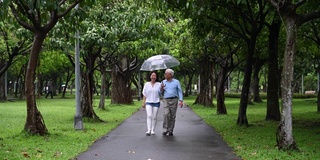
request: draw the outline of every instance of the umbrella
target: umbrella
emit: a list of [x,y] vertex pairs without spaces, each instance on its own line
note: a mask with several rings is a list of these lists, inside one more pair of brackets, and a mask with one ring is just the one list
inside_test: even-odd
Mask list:
[[177,60],[177,59],[170,55],[156,55],[147,59],[142,65],[140,70],[145,71],[151,71],[156,70],[165,69],[177,66],[181,63]]

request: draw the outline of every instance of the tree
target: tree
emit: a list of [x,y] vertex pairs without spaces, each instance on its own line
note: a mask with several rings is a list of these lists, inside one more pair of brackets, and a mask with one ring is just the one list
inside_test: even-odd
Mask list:
[[[246,42],[247,51],[246,58],[244,77],[242,86],[241,97],[238,115],[237,124],[241,126],[247,126],[248,122],[246,113],[249,96],[249,92],[251,80],[252,71],[253,59],[255,52],[256,42],[257,38],[261,31],[264,25],[265,18],[269,11],[268,8],[263,0],[257,1],[228,1],[212,2],[210,8],[215,14],[207,15],[206,10],[201,11],[204,12],[202,16],[206,17],[209,20],[215,21],[222,28],[226,28],[227,32],[226,35],[231,35],[238,38]],[[227,22],[225,19],[226,17],[230,17]],[[232,16],[228,15],[232,14]]]
[[176,7],[183,6],[182,11],[192,19],[193,24],[195,24],[194,28],[198,28],[198,33],[201,33],[206,36],[208,33],[212,32],[214,33],[219,32],[222,27],[225,34],[236,38],[242,40],[246,42],[247,49],[245,69],[240,103],[237,124],[242,126],[243,125],[248,125],[246,114],[247,105],[249,96],[249,90],[251,81],[253,58],[255,51],[256,42],[257,38],[261,31],[264,25],[265,18],[269,11],[268,8],[263,0],[255,1],[236,1],[230,0],[232,1],[195,1],[191,3],[186,4],[186,1],[169,1],[169,3]]
[[[167,18],[165,14],[160,13],[156,10],[151,10],[143,5],[141,7],[138,2],[127,1],[115,8],[119,8],[116,12],[118,21],[115,25],[115,29],[118,33],[118,37],[121,38],[117,43],[118,48],[117,49],[116,54],[120,60],[116,64],[111,67],[112,87],[111,103],[118,104],[129,104],[133,103],[132,95],[131,90],[131,83],[134,79],[132,77],[137,70],[141,63],[138,59],[143,57],[161,53],[159,50],[164,50],[165,47],[161,46],[155,47],[151,39],[157,39],[163,35],[164,25],[168,22],[163,18]],[[158,20],[153,20],[154,16],[160,19]],[[151,43],[149,46],[145,45]],[[153,52],[152,54],[150,50]],[[143,53],[146,52],[147,54]]]
[[[307,44],[310,44],[309,41],[312,41],[310,42],[316,45],[313,47],[309,45],[308,50],[310,50],[312,53],[310,59],[314,66],[314,67],[319,77],[320,73],[320,59],[318,58],[320,55],[320,51],[319,53],[320,47],[320,31],[318,27],[319,21],[319,19],[315,20],[313,20],[308,24],[304,26],[304,27],[306,31],[304,32],[303,33],[303,37],[307,39]],[[319,88],[318,87],[317,106],[317,112],[320,112],[320,80],[318,76],[318,84],[317,84]]]
[[[247,48],[248,50],[246,62],[245,73],[242,86],[241,97],[238,116],[237,123],[238,125],[243,126],[243,125],[247,126],[248,122],[246,114],[247,105],[249,96],[249,91],[251,80],[253,58],[255,51],[256,42],[257,38],[263,27],[263,24],[265,20],[266,15],[268,14],[268,10],[264,1],[260,0],[256,2],[248,1],[238,4],[231,2],[229,10],[236,8],[234,14],[240,14],[241,19],[247,19],[247,21],[239,22],[242,24],[238,30],[238,34],[244,39],[247,44]],[[256,4],[259,8],[253,8]],[[236,24],[238,20],[234,19]]]
[[193,54],[196,54],[198,51],[194,49],[194,44],[192,39],[192,35],[190,35],[190,31],[185,31],[185,32],[181,34],[179,42],[177,48],[179,48],[179,56],[180,63],[179,74],[181,74],[185,76],[186,77],[184,82],[185,84],[185,90],[184,97],[188,97],[192,90],[192,84],[194,83],[193,78],[196,74],[200,74],[197,72],[199,67],[198,63],[196,63],[196,58],[194,58]]
[[253,59],[253,75],[252,86],[253,98],[253,102],[261,103],[262,101],[261,97],[260,96],[260,81],[259,74],[264,64],[266,63],[267,59],[263,54],[264,50],[262,49],[256,49],[256,54]]
[[35,86],[34,82],[35,80],[36,70],[42,45],[48,33],[56,24],[58,20],[62,18],[70,12],[81,0],[74,0],[71,4],[63,0],[59,1],[24,1],[12,0],[3,5],[8,5],[10,9],[8,9],[12,14],[16,20],[20,25],[33,33],[33,44],[31,50],[30,57],[27,68],[26,74],[25,89],[27,108],[27,116],[26,123],[24,129],[26,132],[32,134],[45,135],[49,132],[46,127],[42,116],[36,105]]
[[[62,86],[61,82],[63,78],[67,77],[66,78],[65,84],[67,85],[70,80],[72,75],[71,70],[72,66],[68,59],[67,55],[65,54],[61,51],[57,49],[54,51],[43,51],[42,55],[40,55],[39,68],[37,71],[38,77],[38,82],[39,80],[38,86],[39,96],[43,94],[39,92],[43,91],[42,90],[44,82],[47,82],[49,79],[53,84],[53,93],[56,94],[55,90],[59,90]],[[66,88],[65,86],[64,89]]]
[[4,74],[10,66],[22,56],[25,56],[26,54],[30,49],[30,39],[26,36],[21,36],[27,32],[24,29],[20,28],[17,29],[8,22],[6,20],[2,20],[0,23],[0,52],[2,53],[0,57],[0,77],[4,75]]
[[[59,88],[57,88],[59,93],[62,93],[62,98],[65,98],[66,89],[68,88],[72,89],[72,85],[68,86],[71,82],[72,78],[74,78],[74,69],[72,56],[71,56],[74,52],[73,37],[74,33],[73,32],[76,28],[79,17],[84,17],[78,10],[70,16],[67,15],[63,20],[58,22],[53,31],[48,33],[48,37],[51,39],[47,39],[44,43],[45,49],[42,50],[46,51],[40,57],[39,71],[38,76],[41,76],[38,78],[40,82],[43,78],[55,80],[59,79]],[[39,87],[44,84],[39,82]],[[74,18],[68,18],[72,16]],[[71,62],[68,60],[72,59]],[[45,63],[48,61],[50,63]]]
[[[268,0],[273,7],[278,11],[280,15],[284,20],[284,25],[286,33],[286,45],[284,55],[284,64],[282,72],[281,86],[282,94],[282,108],[281,119],[278,127],[277,134],[277,145],[279,149],[290,150],[297,150],[296,142],[293,137],[292,128],[292,84],[293,78],[294,60],[294,56],[296,52],[296,43],[297,31],[300,26],[309,21],[313,19],[320,18],[320,13],[319,8],[314,8],[312,7],[319,3],[316,0],[307,2],[306,0],[301,0],[293,2],[292,0]],[[308,13],[302,14],[298,14],[297,10],[304,5],[309,8],[304,10],[302,8],[301,10]]]
[[198,58],[198,62],[200,65],[200,71],[199,69],[200,77],[200,92],[197,97],[194,103],[195,104],[200,104],[206,106],[213,106],[213,98],[214,92],[213,88],[214,84],[214,79],[213,75],[214,71],[214,60],[211,55],[212,54],[205,49],[204,50],[202,54],[201,54],[199,60]]
[[[228,44],[228,46],[226,45],[219,47],[220,48],[217,55],[216,56],[216,61],[220,68],[218,73],[217,82],[217,90],[216,94],[217,104],[217,114],[227,114],[227,111],[225,103],[225,94],[224,96],[225,90],[225,81],[226,83],[228,77],[233,70],[238,66],[238,64],[242,63],[244,60],[239,59],[239,57],[237,54],[238,50],[240,50],[240,45],[234,47],[232,44]],[[223,49],[223,47],[225,47],[228,49]]]
[[1,94],[0,99],[1,101],[5,101],[7,100],[6,89],[7,82],[5,79],[5,74],[8,70],[10,66],[11,66],[20,59],[26,56],[29,51],[31,47],[31,39],[26,35],[28,35],[26,30],[20,27],[16,27],[9,22],[11,21],[8,16],[4,17],[0,22],[0,54],[1,52],[0,59],[0,89],[1,87],[0,94]]
[[[105,109],[105,96],[108,95],[109,95],[109,89],[111,85],[111,79],[110,77],[108,81],[107,74],[108,74],[107,71],[106,72],[108,65],[109,67],[108,61],[106,62],[101,65],[100,64],[101,80],[100,94],[99,109]],[[103,62],[105,58],[106,57],[100,56],[99,59],[99,63]]]
[[266,23],[269,30],[269,34],[268,39],[269,43],[268,48],[268,55],[269,53],[268,60],[268,78],[267,97],[267,107],[266,120],[273,120],[280,121],[279,92],[280,72],[279,70],[278,57],[279,36],[281,24],[280,18],[278,14],[274,12],[274,16],[271,24]]

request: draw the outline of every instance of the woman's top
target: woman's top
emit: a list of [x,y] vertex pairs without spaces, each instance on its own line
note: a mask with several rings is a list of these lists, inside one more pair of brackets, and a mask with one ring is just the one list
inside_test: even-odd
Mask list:
[[159,82],[154,82],[156,83],[152,86],[151,82],[147,82],[147,84],[146,82],[143,88],[142,94],[146,97],[146,101],[144,102],[149,103],[156,103],[160,102],[160,94],[159,89],[161,85],[161,83]]

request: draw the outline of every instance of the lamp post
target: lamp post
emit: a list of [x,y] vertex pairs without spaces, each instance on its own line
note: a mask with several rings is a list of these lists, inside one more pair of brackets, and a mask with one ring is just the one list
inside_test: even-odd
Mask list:
[[[75,40],[76,38],[75,45],[75,91],[76,89],[75,93],[76,109],[76,111],[74,119],[74,128],[77,130],[82,130],[83,128],[82,116],[81,105],[81,85],[80,78],[81,80],[80,65],[80,59],[79,42],[79,31],[77,28],[76,33],[76,35]],[[79,6],[77,4],[76,8],[77,10]]]

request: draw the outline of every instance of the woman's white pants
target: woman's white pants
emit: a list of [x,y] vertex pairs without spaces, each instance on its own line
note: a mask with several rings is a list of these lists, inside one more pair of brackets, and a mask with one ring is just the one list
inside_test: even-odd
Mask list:
[[149,133],[152,132],[154,133],[157,121],[157,115],[159,107],[152,107],[152,106],[147,104],[146,106],[147,120],[147,130]]

